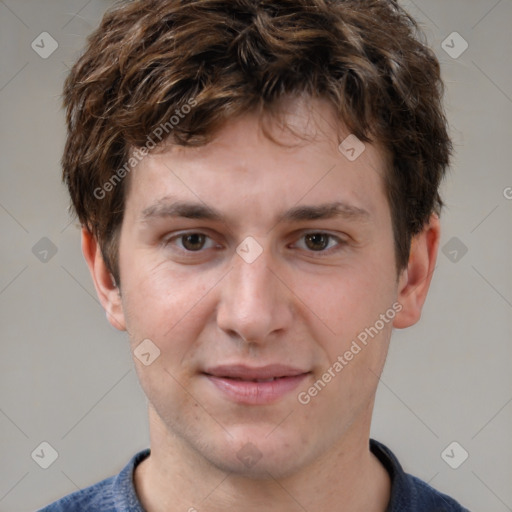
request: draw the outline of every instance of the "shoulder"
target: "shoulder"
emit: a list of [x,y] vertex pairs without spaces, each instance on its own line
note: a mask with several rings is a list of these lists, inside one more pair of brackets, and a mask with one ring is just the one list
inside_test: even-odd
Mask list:
[[416,495],[417,508],[418,512],[470,512],[451,497],[438,491],[422,480],[412,475],[406,474],[412,491]]
[[115,511],[115,507],[113,499],[112,486],[115,477],[110,477],[98,483],[70,494],[43,508],[38,512],[54,512],[75,511],[79,512],[89,510]]
[[422,480],[405,472],[398,461],[395,455],[383,444],[371,439],[370,442],[370,450],[377,457],[387,470],[390,475],[392,483],[390,501],[387,512],[470,512],[449,496],[438,491]]
[[129,462],[118,475],[107,478],[95,484],[68,495],[39,510],[38,512],[91,512],[95,511],[108,512],[116,512],[120,510],[130,512],[141,512],[142,508],[136,495],[133,480],[134,468],[149,455],[150,451],[146,449],[134,455]]

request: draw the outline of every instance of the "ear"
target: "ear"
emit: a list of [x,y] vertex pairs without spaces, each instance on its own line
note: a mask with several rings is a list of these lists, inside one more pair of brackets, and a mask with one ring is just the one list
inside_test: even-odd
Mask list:
[[440,223],[439,218],[436,214],[432,214],[428,222],[420,233],[412,239],[409,259],[407,268],[402,271],[399,278],[398,295],[397,300],[402,305],[402,309],[395,317],[393,326],[397,328],[405,328],[413,325],[420,319],[423,306],[429,289],[437,258],[440,239]]
[[100,247],[92,233],[86,227],[82,227],[82,251],[90,271],[98,297],[106,313],[107,318],[111,325],[117,329],[124,331],[126,328],[124,315],[121,298],[120,291],[105,263],[102,255]]

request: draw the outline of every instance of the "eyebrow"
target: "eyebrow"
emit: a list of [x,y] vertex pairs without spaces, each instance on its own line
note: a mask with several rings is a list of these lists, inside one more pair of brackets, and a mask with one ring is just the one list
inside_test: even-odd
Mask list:
[[[178,200],[173,200],[169,197],[165,197],[143,210],[141,217],[141,222],[147,222],[155,218],[174,218],[179,217],[183,218],[226,222],[226,217],[219,211],[203,203]],[[277,217],[276,222],[289,222],[306,221],[339,218],[361,221],[368,220],[370,216],[369,212],[362,208],[347,203],[342,201],[337,201],[318,205],[304,206],[297,206],[290,209],[281,214]]]

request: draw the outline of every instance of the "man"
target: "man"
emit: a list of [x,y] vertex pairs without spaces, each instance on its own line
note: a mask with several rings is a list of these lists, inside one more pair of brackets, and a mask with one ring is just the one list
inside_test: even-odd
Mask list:
[[451,147],[442,108],[439,64],[430,50],[419,40],[415,23],[394,1],[260,0],[137,0],[120,4],[107,13],[66,81],[64,96],[67,109],[68,137],[63,159],[64,177],[82,227],[82,248],[101,302],[112,325],[128,332],[138,377],[149,402],[150,448],[136,455],[119,475],[64,498],[43,510],[188,511],[458,511],[465,510],[452,499],[406,473],[388,448],[369,437],[374,398],[393,328],[404,328],[418,322],[434,269],[440,236],[438,187],[449,161]]

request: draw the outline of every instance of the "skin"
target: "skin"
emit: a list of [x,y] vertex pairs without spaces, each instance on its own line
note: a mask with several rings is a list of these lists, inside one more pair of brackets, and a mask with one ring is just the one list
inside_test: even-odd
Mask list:
[[[135,485],[142,504],[148,511],[227,510],[293,512],[307,510],[385,511],[390,496],[389,475],[367,447],[377,382],[384,364],[393,327],[402,329],[418,322],[434,268],[440,236],[439,219],[434,215],[413,242],[408,266],[397,275],[390,210],[384,192],[385,153],[378,145],[368,144],[361,156],[351,163],[339,150],[338,127],[330,106],[321,100],[294,100],[287,106],[287,123],[302,137],[298,138],[278,124],[272,125],[272,135],[287,146],[277,145],[262,134],[258,119],[252,113],[228,122],[208,145],[198,148],[168,147],[165,151],[145,157],[132,172],[119,245],[120,289],[113,283],[94,237],[84,228],[82,235],[83,251],[101,301],[113,326],[129,332],[132,351],[147,337],[159,348],[160,356],[148,367],[134,357],[138,377],[149,402],[151,455],[135,471]],[[299,387],[270,405],[237,404],[220,392],[201,372],[209,366],[235,363],[257,366],[274,363],[288,364],[311,372]],[[306,406],[298,402],[297,393],[308,389],[347,350],[360,332],[372,325],[397,301],[403,308]],[[314,206],[339,200],[367,213],[314,220],[276,221],[278,216],[294,206]],[[156,206],[184,199],[216,209],[226,217],[221,221],[155,215]],[[248,264],[235,250],[248,235],[255,239],[263,251],[256,260]],[[262,457],[249,468],[236,455],[249,442]],[[208,235],[192,245],[178,236],[188,231]],[[322,232],[334,236],[312,246],[305,235]]]

